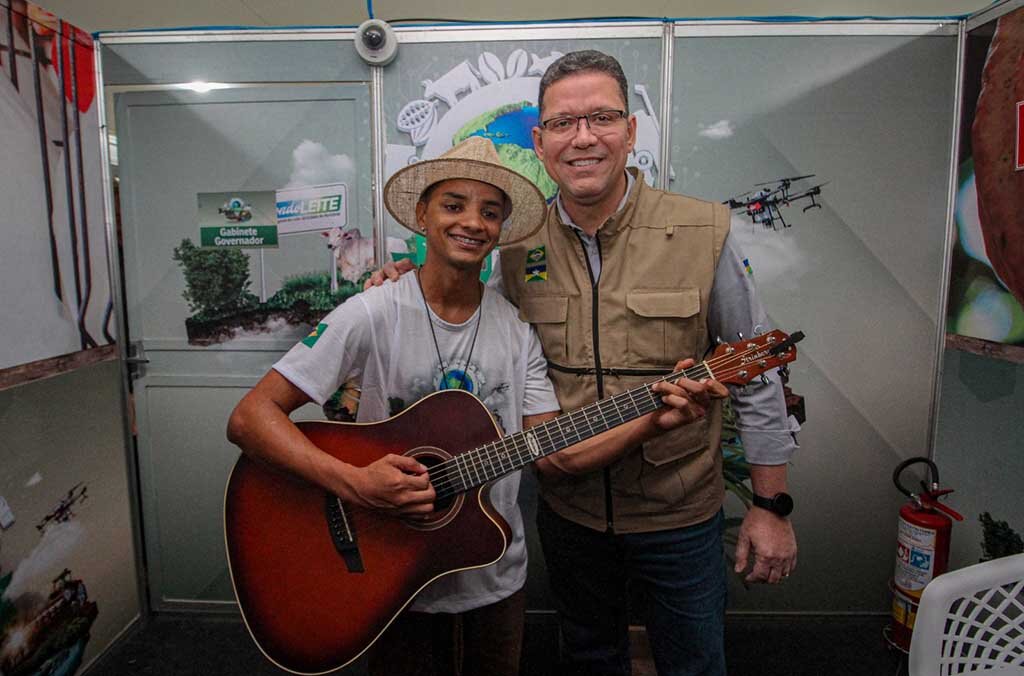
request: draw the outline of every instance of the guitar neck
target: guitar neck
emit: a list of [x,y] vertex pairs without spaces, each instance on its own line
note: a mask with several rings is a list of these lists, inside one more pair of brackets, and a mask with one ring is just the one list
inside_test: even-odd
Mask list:
[[457,456],[430,469],[438,500],[455,495],[517,470],[539,459],[636,419],[664,407],[660,396],[652,391],[654,383],[685,377],[694,380],[711,378],[712,374],[705,362],[671,374],[657,381],[640,386],[567,413],[523,431],[512,434]]

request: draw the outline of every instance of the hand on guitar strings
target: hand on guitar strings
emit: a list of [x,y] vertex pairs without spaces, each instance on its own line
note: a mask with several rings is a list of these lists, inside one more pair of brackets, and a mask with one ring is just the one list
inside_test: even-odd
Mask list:
[[356,468],[350,473],[349,484],[359,503],[363,506],[411,517],[427,515],[433,512],[433,505],[436,495],[435,491],[429,480],[427,468],[415,459],[403,455],[389,454],[364,467]]
[[[721,399],[729,396],[729,392],[723,384],[710,379],[695,381],[685,377],[681,377],[674,381],[662,381],[655,384],[651,388],[654,393],[660,395],[666,407],[651,414],[654,424],[666,431],[694,421],[705,415],[713,399]],[[673,371],[680,371],[692,367],[695,363],[693,359],[687,359],[676,363]]]

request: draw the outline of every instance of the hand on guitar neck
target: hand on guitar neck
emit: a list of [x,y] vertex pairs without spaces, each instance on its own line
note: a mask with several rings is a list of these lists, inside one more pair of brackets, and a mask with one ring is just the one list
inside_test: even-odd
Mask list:
[[[704,416],[713,399],[723,399],[729,397],[729,391],[719,382],[706,377],[697,382],[684,376],[672,381],[664,381],[653,384],[652,390],[660,395],[665,407],[650,414],[650,422],[660,431],[667,431],[689,423]],[[674,368],[676,372],[685,371],[695,365],[693,358],[676,363]]]

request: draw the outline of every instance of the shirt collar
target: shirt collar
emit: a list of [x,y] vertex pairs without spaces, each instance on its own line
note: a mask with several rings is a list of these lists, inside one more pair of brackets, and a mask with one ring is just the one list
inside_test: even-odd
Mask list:
[[[560,191],[556,198],[555,202],[561,221],[576,230],[584,236],[588,236],[581,228],[574,223],[564,206],[562,200]],[[626,171],[627,185],[626,191],[616,209],[615,213],[620,212],[625,206],[633,187],[635,179],[631,172]]]

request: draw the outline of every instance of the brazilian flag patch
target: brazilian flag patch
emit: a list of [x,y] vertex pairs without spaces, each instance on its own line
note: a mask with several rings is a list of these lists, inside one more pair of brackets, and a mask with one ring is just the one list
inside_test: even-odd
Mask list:
[[546,263],[546,253],[544,245],[539,247],[529,250],[526,257],[525,272],[525,281],[529,282],[546,281],[548,277]]
[[744,259],[743,262],[744,268],[748,276],[753,276],[753,271],[748,259]]
[[325,332],[328,327],[327,323],[319,323],[316,328],[314,328],[309,335],[300,342],[305,345],[311,348],[314,346],[319,339]]

